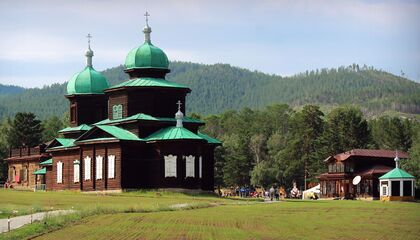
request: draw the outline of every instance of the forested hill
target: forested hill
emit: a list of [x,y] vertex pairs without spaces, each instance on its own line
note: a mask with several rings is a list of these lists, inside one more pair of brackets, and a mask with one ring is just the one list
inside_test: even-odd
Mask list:
[[[420,84],[385,72],[366,67],[360,68],[356,65],[334,69],[326,69],[310,71],[289,77],[282,77],[230,66],[226,64],[207,65],[182,62],[171,62],[171,73],[167,75],[168,80],[189,86],[193,90],[188,98],[187,107],[189,112],[195,112],[203,114],[219,113],[229,109],[239,109],[244,107],[259,108],[275,103],[287,103],[293,106],[301,106],[305,104],[317,104],[323,106],[331,106],[345,104],[358,104],[366,114],[376,114],[391,110],[399,112],[416,114],[420,114]],[[41,119],[51,115],[60,115],[68,110],[68,102],[64,97],[66,84],[54,84],[40,89],[28,89],[23,92],[5,95],[0,92],[0,118],[13,115],[17,112],[22,111],[35,112]],[[122,71],[124,67],[120,66],[103,71],[111,85],[127,80],[127,75]]]
[[0,96],[2,95],[6,95],[20,93],[24,91],[25,89],[21,87],[16,86],[6,85],[0,84]]

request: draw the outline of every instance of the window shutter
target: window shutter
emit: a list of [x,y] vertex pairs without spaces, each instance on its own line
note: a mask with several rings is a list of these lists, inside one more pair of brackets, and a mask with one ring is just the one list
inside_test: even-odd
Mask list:
[[186,177],[195,177],[195,157],[191,155],[186,157]]
[[78,183],[80,180],[80,166],[78,161],[76,160],[74,163],[74,168],[73,173],[74,179],[74,183]]
[[118,118],[122,118],[122,105],[118,105]]
[[102,179],[103,167],[103,157],[101,156],[97,156],[96,159],[96,179]]
[[109,155],[108,158],[108,178],[110,179],[115,178],[115,155]]
[[176,162],[177,156],[169,155],[168,156],[164,156],[165,164],[165,177],[176,177],[177,175],[177,169]]
[[60,160],[58,163],[57,161],[57,183],[62,183],[62,170],[63,164]]
[[202,156],[200,156],[199,159],[199,178],[202,178]]
[[91,159],[88,155],[84,160],[84,171],[85,169],[84,174],[85,172],[84,176],[84,180],[90,180],[91,178]]

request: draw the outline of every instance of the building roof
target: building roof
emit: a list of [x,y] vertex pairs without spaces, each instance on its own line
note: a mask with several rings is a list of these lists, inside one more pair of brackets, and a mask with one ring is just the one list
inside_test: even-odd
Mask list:
[[399,168],[395,168],[392,170],[385,174],[378,178],[382,180],[385,179],[414,179],[415,177],[403,170]]
[[141,68],[153,68],[168,69],[169,63],[167,56],[161,49],[155,46],[150,42],[144,42],[142,45],[131,50],[128,54],[125,60],[125,65],[126,69]]
[[100,125],[96,126],[96,127],[106,132],[116,138],[120,140],[131,140],[138,141],[143,140],[139,138],[134,134],[126,130],[115,126]]
[[52,165],[52,161],[53,163],[52,158],[49,159],[44,161],[38,164],[41,165]]
[[[329,156],[328,158],[323,161],[327,162],[333,159],[337,160],[338,161],[344,161],[351,157],[365,157],[386,158],[395,158],[396,154],[397,153],[393,150],[385,150],[379,149],[381,150],[373,149],[354,149],[349,151],[338,154],[333,156]],[[398,151],[398,156],[401,158],[409,158],[409,157],[408,153],[402,151]]]
[[392,167],[387,166],[383,165],[375,165],[370,167],[369,167],[362,170],[357,173],[358,175],[365,176],[371,176],[380,174],[384,174],[392,170]]
[[92,127],[86,124],[82,124],[76,127],[68,127],[60,130],[59,133],[67,132],[78,131],[87,131],[91,129]]
[[75,139],[65,138],[56,138],[56,139],[62,146],[63,147],[69,147],[74,146],[74,143]]
[[[141,113],[139,113],[129,117],[118,119],[110,120],[112,119],[106,119],[96,123],[93,125],[101,125],[114,123],[130,121],[138,120],[147,121],[161,121],[174,122],[177,120],[174,118],[169,118],[153,117],[153,116]],[[198,119],[196,119],[188,117],[184,117],[183,122],[204,124],[204,122]]]
[[206,140],[207,140],[208,143],[213,144],[222,144],[222,142],[218,140],[207,135],[200,132],[199,131],[197,135]]
[[85,69],[80,72],[75,74],[70,80],[67,85],[67,94],[70,95],[93,94],[104,94],[103,91],[109,87],[108,81],[106,79],[102,74],[98,72],[91,66],[87,66]]
[[125,87],[153,87],[170,88],[174,88],[189,89],[188,87],[174,82],[167,81],[166,79],[162,78],[156,78],[145,77],[141,78],[135,78],[113,86],[108,89],[113,89]]
[[45,167],[40,169],[39,169],[32,174],[36,175],[42,175],[46,174],[46,168]]
[[155,141],[176,140],[206,140],[201,137],[187,129],[182,127],[177,127],[173,126],[175,127],[170,127],[162,129],[152,134],[145,139],[145,140],[150,141]]

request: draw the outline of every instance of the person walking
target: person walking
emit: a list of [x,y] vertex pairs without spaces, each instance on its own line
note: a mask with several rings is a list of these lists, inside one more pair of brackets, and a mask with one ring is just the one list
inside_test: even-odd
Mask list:
[[274,196],[275,192],[274,186],[272,186],[269,191],[271,201],[273,201]]

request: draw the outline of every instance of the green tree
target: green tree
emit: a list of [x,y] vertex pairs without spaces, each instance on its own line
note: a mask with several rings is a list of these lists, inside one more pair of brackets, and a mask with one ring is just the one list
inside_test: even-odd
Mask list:
[[7,176],[7,163],[4,159],[6,158],[8,154],[9,146],[7,136],[9,135],[11,127],[11,121],[9,118],[5,118],[0,124],[0,132],[3,134],[0,134],[0,180],[6,180]]
[[42,128],[41,121],[37,119],[33,113],[28,113],[22,112],[24,113],[17,113],[14,118],[11,127],[10,131],[8,135],[8,142],[11,147],[17,147],[24,146],[33,147],[39,145],[42,141],[42,133],[43,129]]
[[352,106],[346,106],[333,109],[327,116],[327,125],[325,137],[328,140],[330,149],[329,150],[330,154],[334,154],[346,151],[357,148],[366,148],[370,142],[371,137],[367,122],[362,113],[360,109]]
[[42,122],[43,130],[43,142],[47,142],[59,136],[59,135],[58,131],[62,129],[64,127],[62,119],[61,119],[56,116],[53,116],[47,119]]

